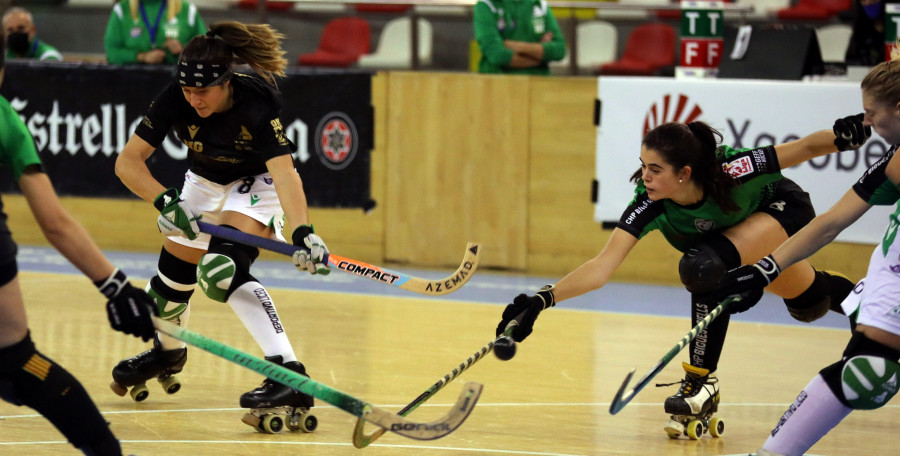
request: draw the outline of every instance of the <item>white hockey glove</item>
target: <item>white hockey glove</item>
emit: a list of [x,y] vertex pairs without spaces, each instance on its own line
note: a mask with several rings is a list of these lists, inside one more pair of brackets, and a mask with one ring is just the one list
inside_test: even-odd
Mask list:
[[326,258],[328,250],[323,240],[315,233],[312,225],[302,225],[295,229],[292,235],[292,241],[295,246],[301,247],[301,249],[295,251],[292,258],[295,266],[301,271],[306,271],[312,274],[319,274],[326,275],[330,273],[330,267]]
[[157,220],[158,228],[161,233],[167,236],[180,236],[185,237],[190,240],[196,239],[199,233],[199,228],[197,221],[202,217],[199,215],[195,215],[190,208],[180,197],[178,190],[174,188],[169,188],[156,197],[153,204],[160,211],[160,215]]

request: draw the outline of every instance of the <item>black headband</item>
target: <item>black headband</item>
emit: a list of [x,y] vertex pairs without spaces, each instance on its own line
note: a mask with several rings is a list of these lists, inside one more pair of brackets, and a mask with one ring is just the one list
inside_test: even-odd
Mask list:
[[178,81],[182,87],[209,87],[219,85],[229,79],[231,72],[228,65],[224,64],[189,63],[184,61],[179,61],[178,66]]

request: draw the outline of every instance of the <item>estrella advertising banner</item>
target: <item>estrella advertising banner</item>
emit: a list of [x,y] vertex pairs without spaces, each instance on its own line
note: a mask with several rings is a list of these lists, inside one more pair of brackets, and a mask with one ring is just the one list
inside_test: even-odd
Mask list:
[[[6,74],[0,93],[9,101],[31,132],[45,168],[60,195],[96,197],[133,197],[132,193],[116,178],[114,170],[115,160],[153,99],[174,77],[174,67],[141,65],[119,66],[98,64],[46,63],[14,60],[6,63]],[[302,179],[309,205],[315,207],[357,207],[368,209],[375,203],[370,198],[370,153],[373,146],[373,110],[371,106],[371,74],[363,72],[305,72],[299,69],[290,69],[287,76],[277,82],[285,98],[281,121],[287,136],[299,148],[294,154],[295,165]],[[165,186],[181,187],[187,168],[187,148],[171,133],[147,162],[151,172]],[[8,173],[0,173],[0,191],[11,191],[15,188]]]
[[[628,178],[639,168],[641,140],[647,131],[665,122],[690,122],[696,120],[706,122],[723,134],[723,143],[736,148],[747,148],[784,143],[823,129],[830,130],[836,119],[863,112],[859,82],[839,81],[776,81],[731,79],[600,77],[598,81],[599,117],[596,146],[596,178],[598,186],[594,217],[595,221],[608,225],[617,221],[634,195],[634,186]],[[817,214],[824,212],[842,197],[870,166],[890,148],[876,133],[860,150],[829,154],[781,171],[809,193]],[[877,244],[883,236],[892,207],[876,206],[837,237],[840,241]]]

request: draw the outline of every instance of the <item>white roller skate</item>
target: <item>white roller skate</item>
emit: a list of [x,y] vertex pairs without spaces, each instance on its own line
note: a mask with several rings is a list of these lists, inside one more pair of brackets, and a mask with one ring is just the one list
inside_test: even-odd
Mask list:
[[[708,432],[712,437],[719,437],[724,433],[725,425],[723,419],[712,416],[717,410],[720,397],[718,385],[718,379],[710,374],[709,370],[692,366],[683,362],[683,367],[686,372],[684,380],[680,382],[681,386],[678,393],[667,398],[664,405],[665,412],[671,414],[669,421],[665,425],[664,429],[670,439],[677,439],[684,434],[693,441],[701,438],[703,434]],[[657,386],[667,386],[671,384]]]
[[153,378],[157,379],[167,394],[173,394],[181,389],[181,381],[174,375],[181,372],[186,362],[187,348],[168,350],[163,350],[158,339],[154,338],[153,348],[133,357],[122,360],[112,370],[113,381],[109,387],[118,395],[123,397],[131,386],[130,395],[134,401],[141,402],[149,396],[149,391],[146,385],[146,381]]
[[[313,397],[270,379],[266,378],[260,387],[242,395],[240,399],[240,406],[251,410],[242,417],[242,422],[264,433],[279,433],[286,427],[291,431],[313,432],[317,427],[317,419],[311,412],[311,408],[315,405]],[[296,361],[282,362],[282,356],[266,357],[266,360],[280,365],[302,375],[307,376],[304,365]]]

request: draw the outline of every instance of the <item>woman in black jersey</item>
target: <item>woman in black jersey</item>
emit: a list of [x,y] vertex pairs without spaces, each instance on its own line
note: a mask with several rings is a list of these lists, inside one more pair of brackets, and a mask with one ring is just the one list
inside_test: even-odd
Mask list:
[[[781,170],[825,154],[858,147],[867,139],[860,115],[840,120],[834,131],[823,130],[784,144],[745,149],[735,149],[719,144],[722,138],[719,132],[702,122],[662,124],[646,134],[641,144],[640,169],[631,177],[636,186],[635,194],[601,252],[553,285],[542,288],[535,296],[519,295],[504,311],[496,333],[501,333],[512,319],[524,311],[526,315],[513,333],[518,342],[528,336],[539,313],[558,302],[602,287],[636,244],[649,232],[659,230],[669,243],[684,254],[679,264],[680,278],[691,295],[691,327],[707,316],[719,301],[713,293],[721,277],[730,269],[758,260],[770,249],[801,228],[815,216],[808,194],[795,183],[782,175]],[[719,387],[715,374],[725,340],[729,317],[722,314],[690,342],[689,361],[684,363],[685,377],[678,392],[665,400],[664,409],[671,417],[664,429],[672,439],[685,434],[697,439],[695,420],[709,421],[719,402]],[[783,298],[789,312],[797,320],[808,322],[821,318],[831,309],[840,311],[839,304],[852,289],[853,283],[843,276],[815,270],[807,261],[786,271],[787,275],[767,289]],[[742,311],[761,296],[761,292],[729,307],[729,312]]]
[[[0,398],[17,406],[28,406],[47,418],[77,449],[90,456],[120,456],[122,452],[118,441],[82,384],[63,367],[36,349],[28,327],[25,305],[19,283],[16,257],[17,247],[6,224],[7,217],[0,202]],[[150,316],[155,307],[147,294],[131,285],[123,272],[113,266],[98,248],[85,229],[63,208],[48,176],[43,170],[32,136],[22,120],[6,99],[0,96],[0,164],[10,172],[25,198],[41,231],[50,243],[68,260],[93,281],[108,299],[107,310],[110,322],[114,329],[141,337],[146,341],[153,337],[154,329]],[[0,83],[3,79],[4,39],[0,33]]]
[[[227,226],[255,235],[283,239],[282,230],[285,220],[293,229],[291,241],[302,248],[292,259],[299,270],[324,275],[331,271],[323,259],[328,250],[309,222],[306,199],[300,177],[293,166],[292,148],[279,119],[281,100],[275,78],[283,75],[287,64],[279,43],[283,36],[266,25],[247,25],[229,20],[210,25],[208,34],[192,39],[181,54],[175,79],[155,99],[116,161],[116,173],[127,187],[159,210],[158,227],[166,237],[159,259],[157,275],[151,279],[148,292],[155,298],[162,317],[184,327],[190,311],[189,299],[198,282],[203,293],[214,300],[229,304],[259,345],[267,359],[305,375],[305,368],[297,359],[271,299],[263,286],[250,274],[250,267],[258,255],[258,249],[199,233],[196,220]],[[180,388],[172,375],[182,370],[186,360],[185,344],[158,333],[152,349],[121,362],[113,371],[113,389],[121,395],[132,385],[132,397],[141,401],[148,395],[143,382],[157,376],[170,393]],[[165,187],[152,176],[145,162],[161,143],[171,128],[188,148],[189,167],[182,190]],[[267,380],[262,386],[241,396],[241,407],[256,409],[259,404],[296,407],[299,414],[313,406],[312,397]],[[255,409],[244,417],[248,424],[258,425],[267,417]],[[236,62],[246,63],[256,74],[246,75],[231,71]]]

